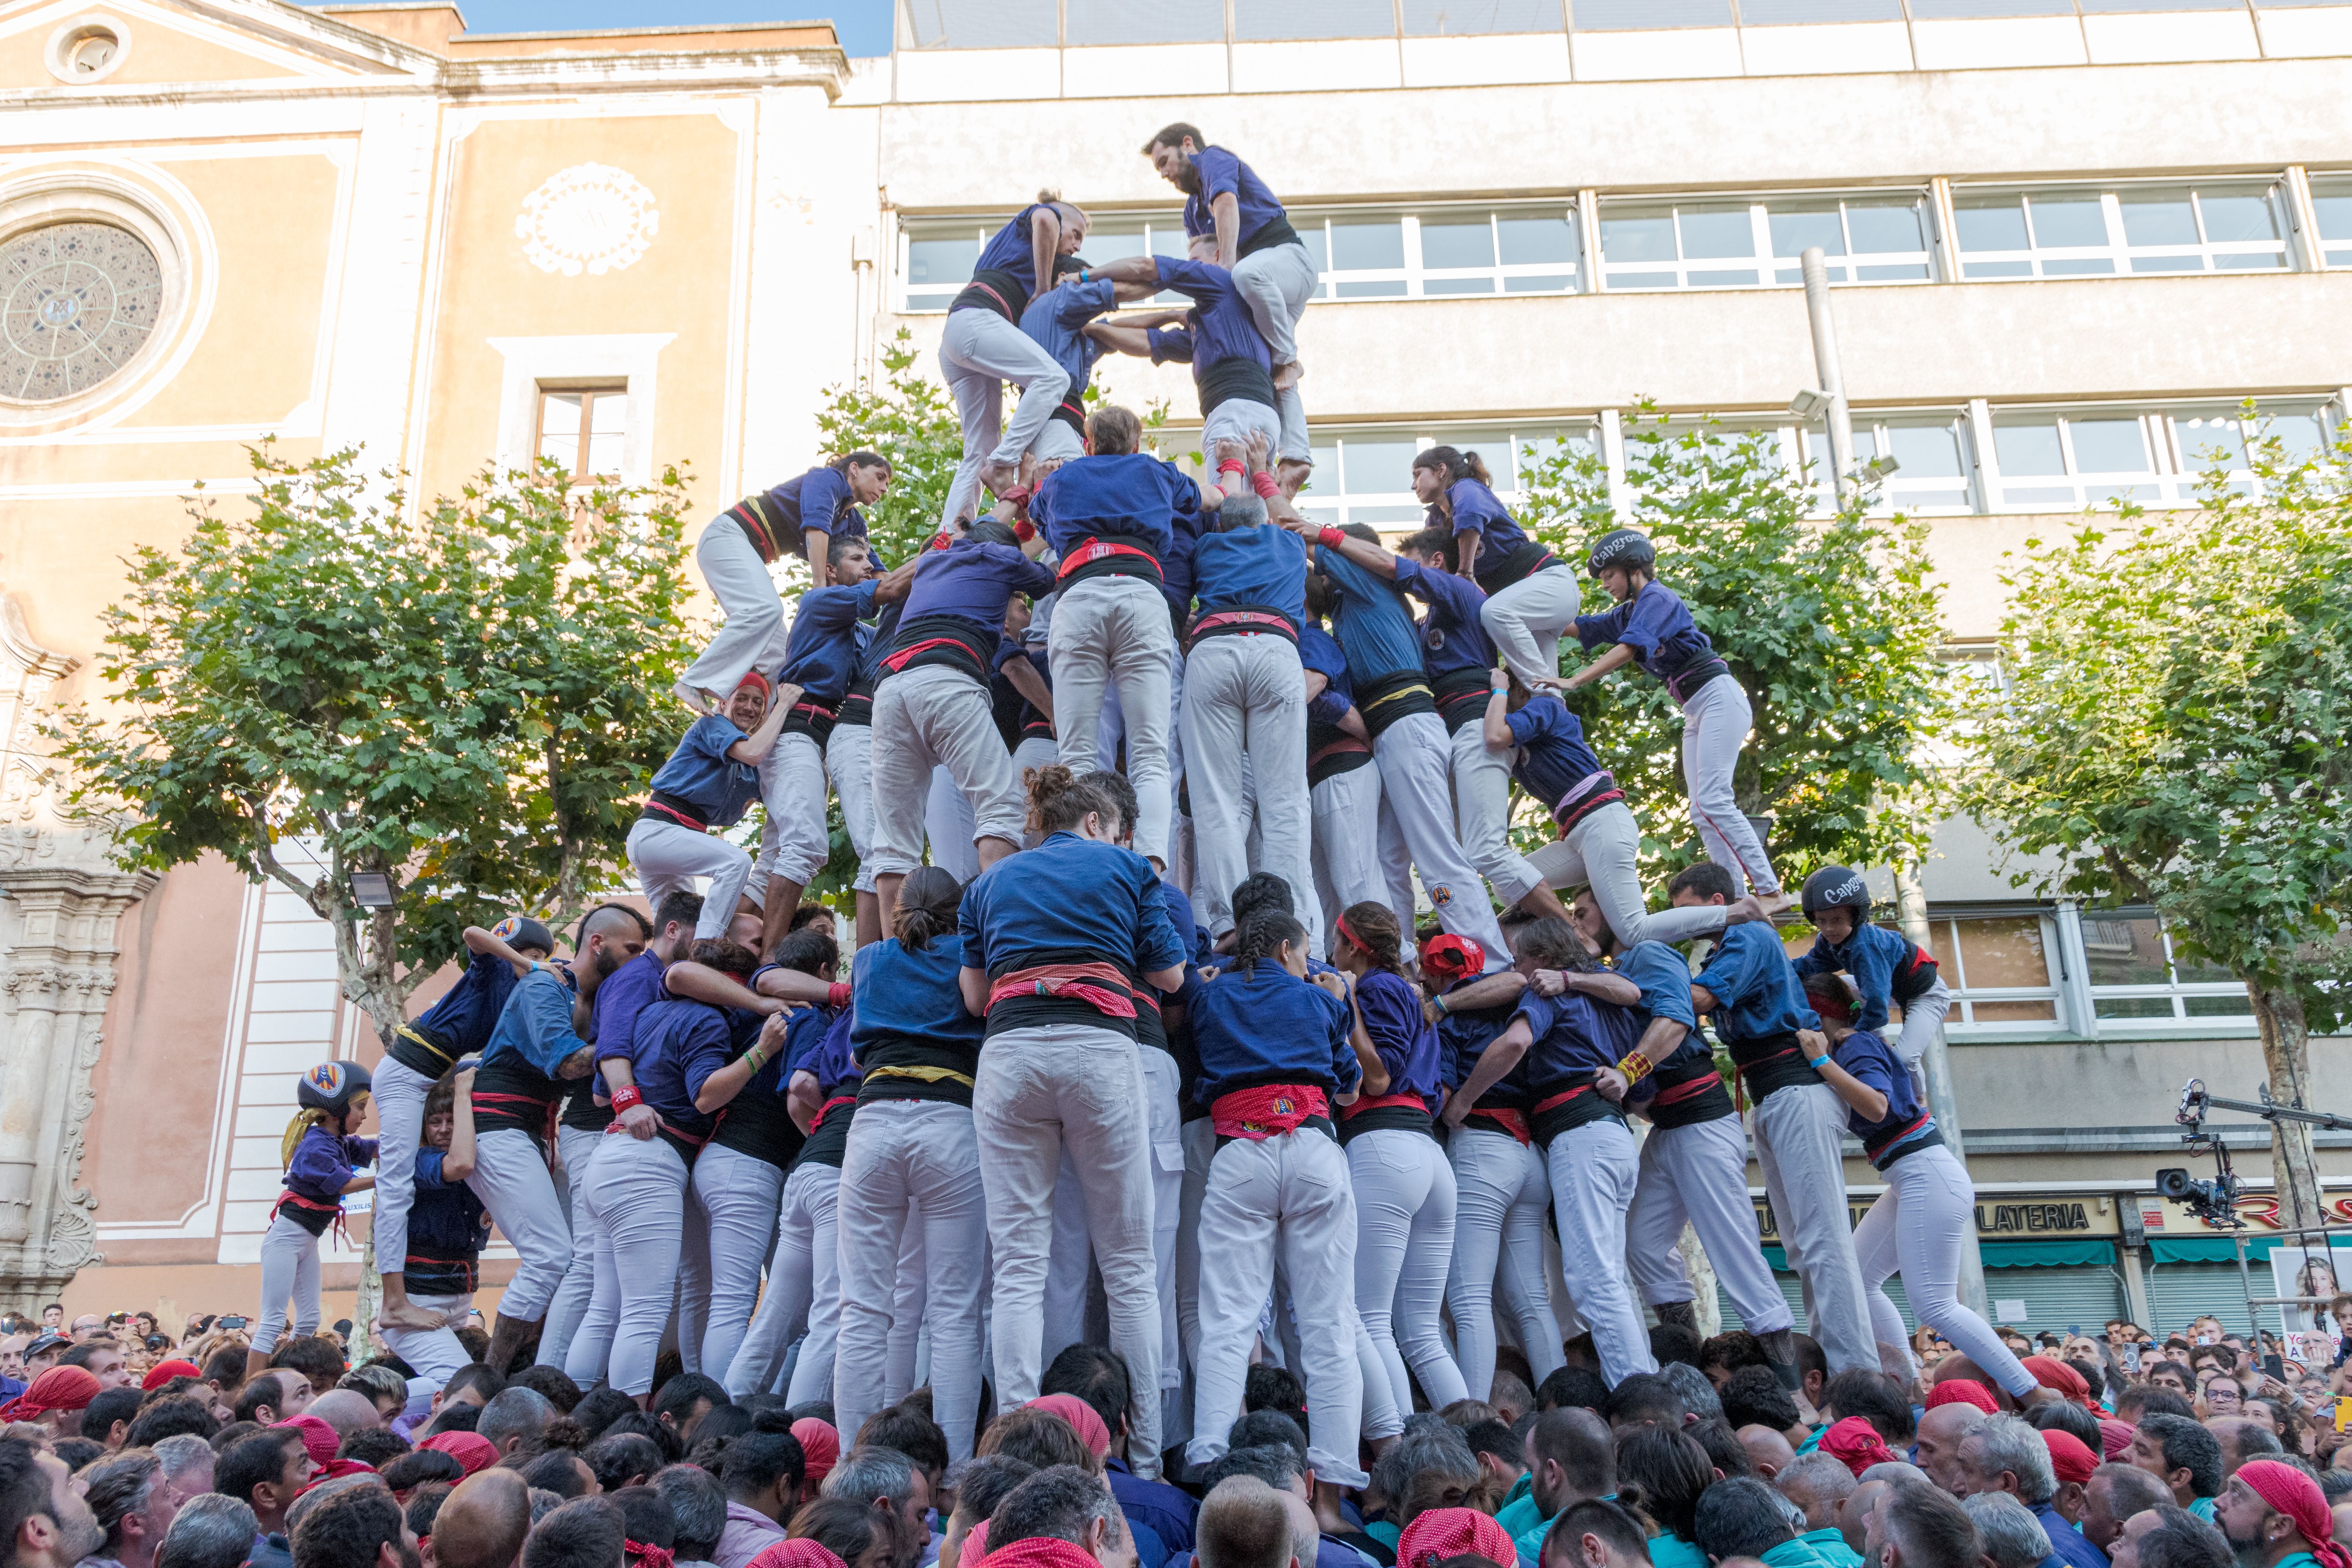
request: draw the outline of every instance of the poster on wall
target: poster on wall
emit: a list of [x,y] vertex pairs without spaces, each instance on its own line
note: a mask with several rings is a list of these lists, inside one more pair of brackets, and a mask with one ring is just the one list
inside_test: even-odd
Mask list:
[[2286,1334],[2285,1355],[2308,1366],[2326,1367],[2334,1363],[2344,1330],[2326,1304],[2344,1291],[2342,1281],[2352,1279],[2352,1247],[2291,1249],[2284,1245],[2274,1247],[2269,1258],[2273,1276],[2273,1295],[2310,1299],[2283,1306],[2280,1310]]

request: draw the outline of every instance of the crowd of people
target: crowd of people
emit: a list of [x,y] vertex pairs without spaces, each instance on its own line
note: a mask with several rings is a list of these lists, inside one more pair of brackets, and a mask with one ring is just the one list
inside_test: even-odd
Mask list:
[[1395,1434],[1362,1446],[1360,1482],[1336,1479],[1316,1458],[1308,1389],[1272,1360],[1251,1368],[1221,1457],[1176,1482],[1146,1479],[1120,1458],[1142,1394],[1118,1355],[1083,1342],[1062,1349],[1043,1372],[1041,1395],[989,1418],[970,1455],[953,1456],[929,1385],[846,1427],[835,1403],[729,1390],[665,1352],[650,1405],[538,1363],[501,1375],[479,1326],[453,1328],[470,1359],[416,1406],[407,1367],[378,1343],[353,1367],[339,1331],[282,1338],[258,1369],[239,1321],[191,1321],[184,1342],[117,1338],[101,1318],[65,1324],[0,1321],[9,1400],[0,1410],[0,1568],[2346,1568],[2352,1563],[2352,1447],[2331,1416],[2343,1371],[2265,1373],[2263,1349],[2203,1318],[2160,1342],[2123,1323],[2025,1350],[2035,1389],[2022,1402],[1923,1330],[1917,1368],[1889,1345],[1885,1371],[1831,1371],[1821,1346],[1799,1335],[1800,1384],[1786,1388],[1755,1334],[1658,1323],[1647,1336],[1657,1368],[1609,1383],[1589,1335],[1531,1389],[1529,1362],[1505,1348],[1487,1396],[1412,1412]]

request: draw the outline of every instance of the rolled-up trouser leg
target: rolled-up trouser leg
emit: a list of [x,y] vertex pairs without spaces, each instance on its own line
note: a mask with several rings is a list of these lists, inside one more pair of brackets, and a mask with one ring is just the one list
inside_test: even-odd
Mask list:
[[1808,1084],[1775,1089],[1750,1111],[1750,1130],[1786,1257],[1806,1283],[1812,1334],[1822,1344],[1832,1373],[1855,1367],[1874,1370],[1880,1365],[1848,1216],[1843,1161],[1845,1108],[1827,1084]]
[[430,1414],[433,1402],[452,1375],[473,1360],[447,1322],[463,1322],[472,1305],[471,1293],[452,1296],[410,1295],[411,1305],[445,1315],[445,1326],[425,1330],[385,1326],[381,1331],[387,1350],[412,1369],[404,1414],[414,1419]]
[[1461,847],[1477,871],[1493,884],[1496,899],[1507,906],[1515,905],[1542,880],[1537,868],[1513,847],[1509,836],[1511,750],[1487,747],[1481,725],[1474,721],[1454,731],[1450,739],[1455,813]]
[[436,1082],[386,1054],[373,1071],[372,1091],[378,1115],[380,1136],[372,1225],[374,1253],[381,1272],[398,1273],[408,1254],[408,1217],[414,1203],[415,1166],[421,1139],[425,1101]]
[[1483,881],[1468,863],[1456,838],[1448,775],[1451,753],[1442,721],[1434,713],[1413,713],[1387,726],[1373,743],[1385,805],[1391,808],[1424,889],[1444,930],[1479,942],[1490,969],[1507,966],[1510,959]]
[[1737,1114],[1676,1127],[1654,1127],[1642,1143],[1637,1184],[1627,1219],[1629,1268],[1642,1301],[1652,1306],[1690,1301],[1696,1297],[1677,1245],[1685,1222],[1693,1228],[1720,1284],[1749,1331],[1761,1334],[1792,1327],[1793,1317],[1760,1252],[1759,1232],[1747,1184],[1748,1142]]
[[603,1142],[602,1132],[560,1125],[557,1131],[559,1153],[564,1176],[563,1199],[572,1242],[564,1277],[550,1301],[535,1360],[537,1364],[564,1369],[569,1348],[587,1310],[594,1285],[597,1229],[585,1199],[585,1173]]
[[1656,1372],[1640,1310],[1625,1279],[1626,1214],[1636,1183],[1638,1151],[1633,1135],[1622,1121],[1602,1117],[1557,1134],[1545,1152],[1567,1284],[1580,1313],[1592,1332],[1603,1375],[1612,1386],[1632,1373]]
[[1588,886],[1620,942],[1629,947],[1647,939],[1675,944],[1721,931],[1727,921],[1723,905],[1695,905],[1650,912],[1638,871],[1639,827],[1630,811],[1621,802],[1612,802],[1588,812],[1564,837],[1539,846],[1527,858],[1549,886],[1564,892]]
[[572,1259],[570,1227],[543,1152],[528,1133],[509,1127],[478,1133],[476,1169],[466,1180],[520,1257],[520,1263],[499,1302],[499,1316],[530,1321],[542,1320]]
[[779,595],[765,563],[735,517],[723,512],[705,526],[696,547],[696,561],[712,595],[724,613],[724,623],[682,678],[684,684],[728,697],[754,668],[772,672],[783,663],[788,632]]
[[1754,720],[1748,698],[1737,680],[1726,673],[1706,683],[1682,702],[1684,723],[1681,755],[1690,815],[1710,860],[1729,869],[1743,890],[1778,891],[1779,879],[1751,823],[1738,806],[1734,789],[1735,769]]
[[846,832],[859,863],[853,891],[874,892],[873,858],[875,837],[871,724],[837,723],[825,746],[826,773],[840,801]]
[[1526,685],[1537,679],[1558,680],[1558,642],[1562,633],[1574,626],[1580,600],[1576,573],[1564,563],[1536,572],[1489,596],[1481,609],[1480,619],[1501,660]]
[[746,851],[712,834],[696,832],[677,823],[642,817],[629,831],[625,851],[649,906],[657,909],[671,893],[693,890],[698,877],[709,879],[696,932],[698,938],[724,936],[751,869],[751,858]]
[[704,1147],[692,1172],[691,1189],[707,1226],[709,1279],[709,1304],[702,1332],[700,1360],[703,1374],[723,1379],[733,1363],[753,1312],[763,1265],[769,1257],[775,1232],[784,1173],[777,1164],[715,1142]]

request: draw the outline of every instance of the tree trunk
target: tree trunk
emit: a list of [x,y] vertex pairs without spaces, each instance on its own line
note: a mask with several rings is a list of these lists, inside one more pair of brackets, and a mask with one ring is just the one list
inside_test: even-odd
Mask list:
[[[2260,1032],[2271,1097],[2283,1105],[2307,1109],[2309,1063],[2307,1027],[2302,1001],[2290,990],[2271,990],[2249,979],[2247,986]],[[2322,1189],[2309,1126],[2283,1121],[2273,1123],[2272,1133],[2274,1185],[2281,1224],[2291,1229],[2318,1228],[2322,1224]]]

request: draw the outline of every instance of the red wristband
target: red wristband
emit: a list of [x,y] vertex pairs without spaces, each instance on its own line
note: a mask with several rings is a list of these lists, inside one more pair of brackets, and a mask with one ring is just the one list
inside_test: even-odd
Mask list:
[[954,540],[949,532],[942,531],[927,542],[925,548],[934,550],[944,550],[950,548]]
[[1338,548],[1348,536],[1337,526],[1326,525],[1318,529],[1318,542],[1325,546]]
[[613,1107],[616,1114],[642,1104],[642,1096],[638,1088],[632,1084],[614,1090],[611,1096]]
[[1218,472],[1221,479],[1225,472],[1230,471],[1245,475],[1246,469],[1244,463],[1238,458],[1228,458],[1219,463]]
[[1013,526],[1016,538],[1024,543],[1034,539],[1037,531],[1034,523],[1024,517]]
[[847,983],[837,982],[830,984],[827,991],[826,1005],[836,1010],[846,1005],[851,998],[851,985]]
[[1252,477],[1252,481],[1257,494],[1262,498],[1271,499],[1279,493],[1280,487],[1272,473],[1262,471]]

